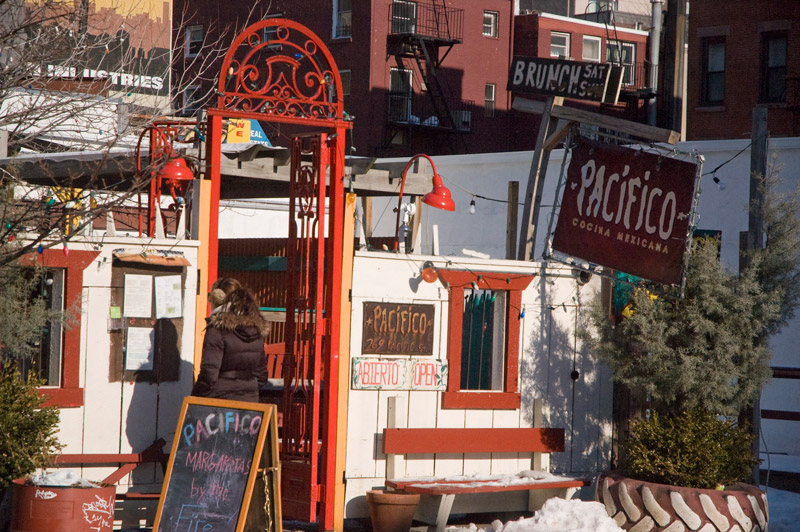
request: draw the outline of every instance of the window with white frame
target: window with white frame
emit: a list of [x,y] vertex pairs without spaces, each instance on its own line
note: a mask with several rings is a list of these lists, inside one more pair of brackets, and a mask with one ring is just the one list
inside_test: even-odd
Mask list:
[[617,41],[608,41],[606,47],[606,58],[607,62],[617,65],[622,66],[623,72],[622,84],[630,86],[635,84],[635,68],[636,48],[634,43]]
[[189,58],[197,56],[201,52],[204,38],[204,29],[202,25],[193,25],[186,28],[185,41],[185,57]]
[[585,61],[600,62],[601,58],[601,38],[592,36],[583,36],[582,49],[582,59]]
[[486,83],[485,88],[485,98],[484,102],[485,116],[491,118],[495,117],[496,107],[496,85],[492,83]]
[[417,12],[417,2],[405,0],[393,0],[391,7],[391,32],[394,34],[416,34]]
[[333,0],[334,19],[333,38],[346,38],[351,36],[352,28],[352,0]]
[[499,13],[496,11],[485,10],[483,16],[483,21],[482,32],[483,36],[494,38],[498,38],[499,32]]
[[570,51],[570,33],[555,32],[551,32],[550,46],[550,53],[551,57],[562,57],[566,58],[569,57]]

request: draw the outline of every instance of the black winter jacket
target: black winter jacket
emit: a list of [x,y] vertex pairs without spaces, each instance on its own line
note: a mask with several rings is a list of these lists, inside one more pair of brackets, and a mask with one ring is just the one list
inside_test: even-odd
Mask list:
[[264,339],[269,329],[268,323],[259,316],[239,316],[226,312],[220,312],[207,318],[207,326],[204,339],[200,372],[192,391],[193,396],[207,397],[243,401],[258,402],[260,389],[267,382],[267,368],[264,347]]

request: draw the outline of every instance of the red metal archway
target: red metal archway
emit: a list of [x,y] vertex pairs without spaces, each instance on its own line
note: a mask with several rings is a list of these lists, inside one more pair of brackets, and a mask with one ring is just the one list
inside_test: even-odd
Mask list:
[[[324,43],[305,26],[286,19],[270,19],[251,25],[236,37],[223,62],[219,82],[217,107],[208,110],[207,174],[211,180],[208,281],[210,285],[217,276],[222,118],[256,119],[260,121],[308,126],[322,132],[293,137],[291,149],[290,215],[289,242],[287,248],[289,272],[286,319],[286,345],[281,453],[282,497],[283,515],[288,518],[319,523],[321,530],[333,530],[339,351],[344,192],[343,184],[345,131],[352,125],[343,119],[342,88],[338,68]],[[326,201],[330,217],[325,218]],[[330,178],[326,191],[326,173]]]

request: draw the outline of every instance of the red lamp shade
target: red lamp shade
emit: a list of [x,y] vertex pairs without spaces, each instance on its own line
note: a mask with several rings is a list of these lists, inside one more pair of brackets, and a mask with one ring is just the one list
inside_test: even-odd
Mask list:
[[168,182],[172,182],[189,181],[194,178],[191,170],[185,160],[185,159],[178,157],[169,160],[159,171],[157,177]]
[[451,197],[451,193],[449,189],[443,185],[441,178],[437,173],[433,179],[433,190],[424,196],[423,203],[436,208],[451,211],[455,211],[455,204]]

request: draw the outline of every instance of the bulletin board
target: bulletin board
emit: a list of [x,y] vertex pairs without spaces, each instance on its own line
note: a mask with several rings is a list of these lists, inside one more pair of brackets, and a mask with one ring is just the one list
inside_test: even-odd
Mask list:
[[111,348],[109,366],[109,378],[111,382],[175,382],[179,380],[181,356],[180,347],[184,324],[183,316],[189,309],[183,308],[186,274],[185,259],[174,265],[121,260],[115,256],[112,266],[111,292],[109,306],[108,329],[111,339]]

